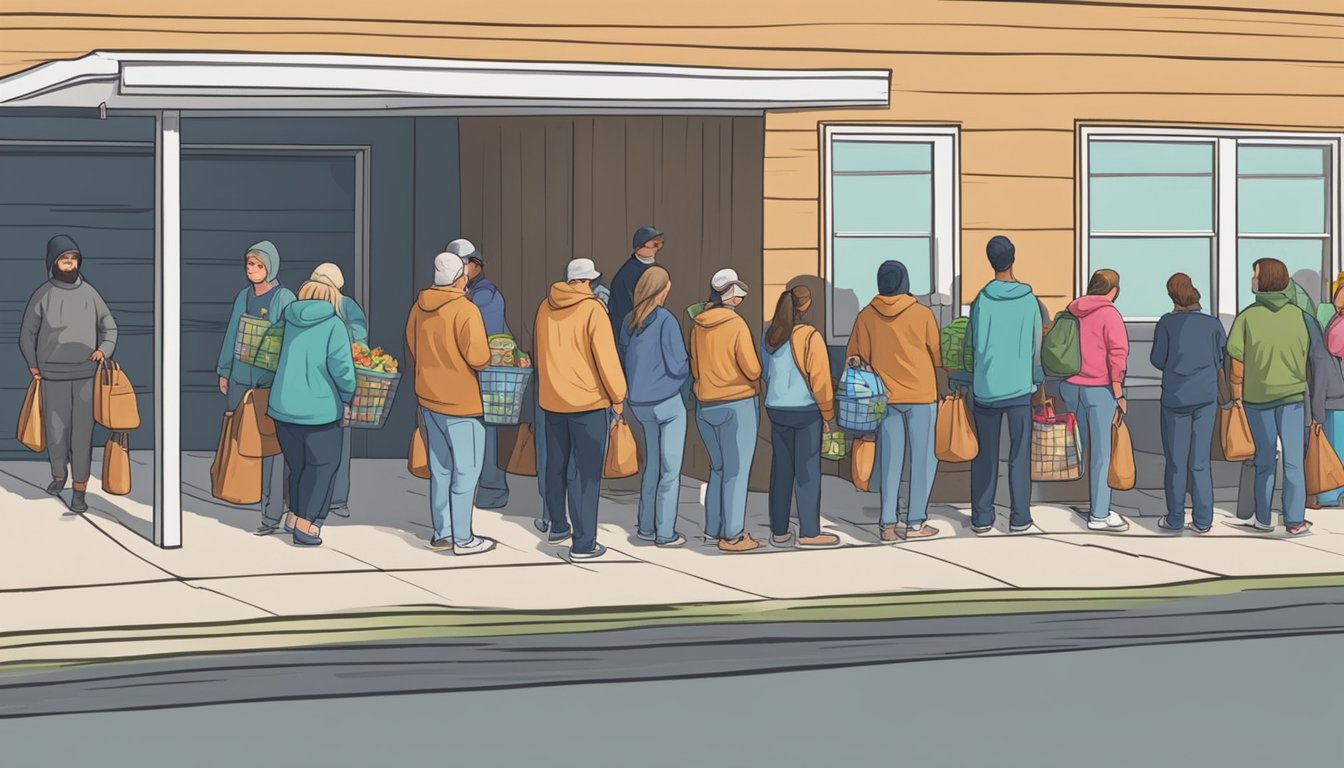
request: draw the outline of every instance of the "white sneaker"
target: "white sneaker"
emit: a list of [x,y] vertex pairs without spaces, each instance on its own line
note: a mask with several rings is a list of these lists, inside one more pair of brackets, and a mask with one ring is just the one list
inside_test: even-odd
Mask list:
[[472,540],[466,544],[459,545],[455,545],[453,549],[454,554],[458,556],[480,554],[493,550],[496,546],[496,541],[485,537],[473,536]]
[[1120,532],[1127,531],[1129,527],[1128,522],[1116,512],[1111,511],[1105,519],[1090,518],[1087,525],[1090,530],[1108,532]]
[[1252,518],[1249,527],[1262,532],[1271,532],[1275,531],[1275,526],[1272,524],[1264,524],[1258,521],[1258,519]]

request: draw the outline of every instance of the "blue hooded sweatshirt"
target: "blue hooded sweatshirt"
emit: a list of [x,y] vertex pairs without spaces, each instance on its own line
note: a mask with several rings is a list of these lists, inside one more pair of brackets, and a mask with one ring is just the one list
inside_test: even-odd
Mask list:
[[625,349],[624,366],[628,381],[629,401],[635,405],[652,405],[660,403],[680,394],[690,375],[689,356],[681,331],[675,318],[667,309],[660,307],[649,316],[638,330],[631,332],[627,322],[621,322],[621,347]]
[[238,360],[235,353],[238,325],[244,314],[265,319],[273,323],[282,317],[287,306],[297,299],[292,291],[279,285],[277,278],[280,267],[280,257],[274,244],[269,241],[262,241],[251,246],[245,253],[256,254],[267,267],[266,281],[270,288],[258,297],[251,285],[241,290],[235,298],[217,361],[217,375],[236,385],[248,388],[269,385],[274,374]]
[[975,401],[989,405],[1029,396],[1044,378],[1040,362],[1042,338],[1042,322],[1040,306],[1029,285],[995,280],[985,286],[972,304],[970,314],[970,339],[974,352],[973,375],[973,393]]
[[284,334],[279,363],[269,400],[268,415],[288,424],[319,426],[341,421],[343,409],[354,397],[356,382],[350,335],[345,323],[328,302],[304,299],[290,304],[284,312]]
[[506,307],[504,298],[493,282],[484,277],[480,277],[468,285],[468,297],[481,313],[487,337],[500,334],[507,335],[512,335],[507,325],[505,311]]

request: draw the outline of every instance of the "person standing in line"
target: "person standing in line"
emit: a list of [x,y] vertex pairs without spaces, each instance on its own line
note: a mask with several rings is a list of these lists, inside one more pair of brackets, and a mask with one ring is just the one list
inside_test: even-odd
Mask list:
[[[546,424],[545,464],[537,469],[546,474],[544,508],[550,524],[549,542],[558,544],[572,537],[570,556],[573,560],[592,560],[603,556],[607,549],[596,541],[601,478],[610,423],[609,412],[621,416],[628,391],[609,322],[590,284],[601,276],[590,259],[575,259],[568,264],[565,282],[556,282],[538,309],[534,326],[539,401]],[[569,467],[576,466],[572,492]],[[569,498],[568,521],[565,513]]]
[[[352,453],[351,427],[347,425],[342,428],[341,458],[334,483],[331,504],[331,513],[347,519],[351,514],[348,506],[351,484],[350,473]],[[341,295],[340,314],[344,321],[353,343],[368,344],[368,321],[366,315],[354,298]],[[343,274],[338,265],[324,262],[314,269],[309,280],[326,285],[338,292],[342,291],[345,283]]]
[[1101,532],[1122,532],[1129,529],[1128,521],[1110,508],[1111,492],[1108,482],[1111,453],[1110,435],[1112,422],[1117,412],[1124,414],[1127,408],[1123,387],[1129,344],[1124,321],[1114,303],[1120,289],[1120,276],[1113,270],[1104,269],[1095,271],[1088,284],[1087,294],[1072,301],[1067,308],[1079,320],[1080,373],[1067,378],[1060,386],[1060,393],[1069,411],[1077,415],[1080,442],[1087,448],[1089,458],[1090,514],[1087,524],[1089,530]]
[[[444,251],[459,255],[464,262],[468,297],[481,313],[487,339],[499,335],[513,337],[507,324],[505,299],[494,283],[484,276],[485,264],[481,251],[469,240],[458,239],[449,243]],[[484,463],[475,501],[476,508],[491,510],[503,509],[508,506],[509,490],[506,470],[498,463],[498,427],[486,424]]]
[[697,404],[697,424],[709,455],[711,468],[706,497],[706,535],[722,552],[737,553],[750,552],[763,546],[744,530],[750,468],[755,450],[759,418],[758,396],[762,369],[749,328],[737,311],[747,294],[747,288],[733,269],[722,269],[713,276],[711,301],[704,310],[695,316],[690,338],[690,360]]
[[979,292],[970,309],[969,342],[973,350],[973,416],[980,449],[971,466],[972,498],[972,531],[985,534],[992,529],[995,517],[994,500],[999,471],[1000,436],[1004,419],[1008,421],[1009,441],[1010,532],[1025,532],[1032,527],[1030,464],[1031,418],[1031,396],[1045,378],[1040,363],[1043,327],[1040,305],[1029,285],[1017,281],[1014,273],[1015,247],[1007,237],[998,234],[987,243],[986,253],[995,277]]
[[341,420],[348,417],[356,386],[354,363],[349,331],[341,315],[342,297],[339,291],[324,282],[307,281],[301,286],[297,300],[286,307],[283,315],[284,331],[278,366],[268,404],[268,414],[275,421],[276,434],[290,472],[289,493],[294,511],[286,516],[286,529],[292,533],[295,545],[321,546],[320,530],[330,510],[335,478],[341,461]]
[[1274,531],[1271,505],[1276,483],[1276,448],[1281,444],[1283,481],[1282,497],[1283,519],[1289,536],[1307,534],[1312,524],[1305,519],[1305,487],[1304,464],[1306,414],[1304,408],[1314,318],[1308,318],[1297,303],[1286,266],[1280,260],[1267,258],[1254,261],[1252,285],[1256,301],[1237,315],[1228,336],[1227,354],[1231,359],[1231,386],[1233,399],[1243,402],[1255,446],[1255,519],[1250,526],[1261,532]]
[[784,548],[795,544],[790,528],[790,509],[796,497],[799,526],[797,546],[801,548],[830,548],[840,545],[839,536],[821,531],[820,511],[822,490],[821,449],[822,435],[831,431],[835,415],[834,393],[826,345],[817,329],[804,321],[812,302],[810,291],[806,286],[797,286],[780,294],[774,315],[763,337],[762,352],[762,380],[767,384],[765,401],[766,411],[771,423],[772,453],[769,504],[772,546]]
[[94,378],[100,365],[113,356],[119,338],[115,319],[98,291],[82,277],[83,255],[73,239],[59,234],[48,241],[45,260],[47,280],[33,292],[24,312],[19,334],[20,350],[32,378],[41,382],[43,420],[52,481],[45,489],[49,495],[60,496],[73,470],[73,490],[69,510],[82,514],[88,510],[86,495],[92,464]]
[[[1335,281],[1332,302],[1325,303],[1321,307],[1330,307],[1323,339],[1325,349],[1322,353],[1313,348],[1312,370],[1318,371],[1321,384],[1312,390],[1313,412],[1319,414],[1326,438],[1337,454],[1344,458],[1344,312],[1344,279]],[[1336,488],[1317,495],[1315,502],[1310,508],[1337,507],[1341,505],[1341,494],[1344,488]]]
[[1159,522],[1159,528],[1168,531],[1182,531],[1185,526],[1185,505],[1188,477],[1192,527],[1199,534],[1209,533],[1213,520],[1213,492],[1210,455],[1217,412],[1218,374],[1225,364],[1226,334],[1219,319],[1201,311],[1200,294],[1187,274],[1175,273],[1169,279],[1166,287],[1175,309],[1158,320],[1149,360],[1162,374],[1161,431],[1165,462],[1164,487],[1167,513]]
[[638,520],[637,537],[661,547],[681,547],[687,542],[676,530],[679,493],[688,414],[680,392],[690,373],[688,352],[676,319],[665,307],[672,285],[667,269],[653,265],[643,272],[634,290],[634,308],[621,327],[620,347],[626,350],[624,366],[628,379],[630,409],[642,426],[644,462]]
[[[637,285],[643,274],[655,264],[656,257],[664,243],[664,234],[650,226],[642,226],[634,234],[632,240],[633,253],[619,269],[612,281],[609,303],[609,313],[614,332],[614,337],[619,341],[622,337],[622,328],[628,315],[633,311],[635,304],[634,296]],[[624,346],[620,350],[624,355]]]
[[475,535],[472,528],[473,504],[485,456],[486,432],[483,420],[483,406],[477,374],[490,365],[490,352],[481,311],[468,297],[465,264],[457,254],[447,251],[436,256],[434,285],[421,291],[408,317],[405,333],[406,348],[414,366],[414,380],[420,418],[424,425],[431,478],[430,510],[433,530],[430,548],[468,556],[491,551],[496,545],[495,540]]
[[851,365],[866,363],[881,377],[887,390],[888,407],[878,430],[878,456],[876,477],[881,497],[880,540],[889,543],[899,542],[898,525],[899,488],[907,445],[910,457],[910,484],[905,539],[928,538],[940,531],[926,522],[928,505],[937,468],[935,445],[937,415],[938,371],[942,366],[940,336],[937,321],[931,309],[918,303],[910,291],[908,272],[903,263],[891,259],[879,267],[877,278],[879,293],[857,316],[846,351]]

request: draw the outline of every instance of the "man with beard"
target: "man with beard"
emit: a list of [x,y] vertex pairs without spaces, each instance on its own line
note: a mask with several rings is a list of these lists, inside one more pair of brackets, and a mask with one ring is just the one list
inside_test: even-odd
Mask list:
[[36,290],[27,305],[20,330],[20,349],[33,378],[42,381],[43,419],[53,479],[46,492],[59,497],[72,469],[74,490],[69,509],[77,513],[87,512],[86,493],[92,462],[94,380],[99,365],[114,354],[118,336],[116,322],[99,292],[82,278],[82,254],[72,238],[60,234],[49,241],[45,258],[49,279]]

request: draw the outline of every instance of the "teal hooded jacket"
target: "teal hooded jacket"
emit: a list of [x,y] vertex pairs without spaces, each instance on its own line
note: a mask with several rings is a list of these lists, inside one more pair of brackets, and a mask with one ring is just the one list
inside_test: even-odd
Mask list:
[[356,382],[350,335],[345,322],[330,303],[316,300],[301,300],[290,304],[283,313],[284,332],[278,369],[271,390],[268,413],[273,419],[290,424],[317,426],[341,421],[344,408],[354,397]]
[[232,383],[248,388],[269,385],[274,377],[272,373],[238,360],[235,354],[239,321],[247,311],[250,301],[262,304],[268,318],[273,322],[278,318],[282,317],[287,306],[296,300],[294,293],[276,282],[280,266],[280,258],[277,247],[269,241],[262,241],[251,246],[245,253],[255,253],[267,267],[267,283],[273,286],[266,294],[256,298],[252,285],[245,287],[236,296],[225,332],[217,363],[217,375]]
[[1040,362],[1043,328],[1040,305],[1028,284],[995,280],[986,285],[974,301],[970,313],[970,343],[974,352],[972,393],[976,401],[988,404],[1014,399],[1031,394],[1044,377]]

